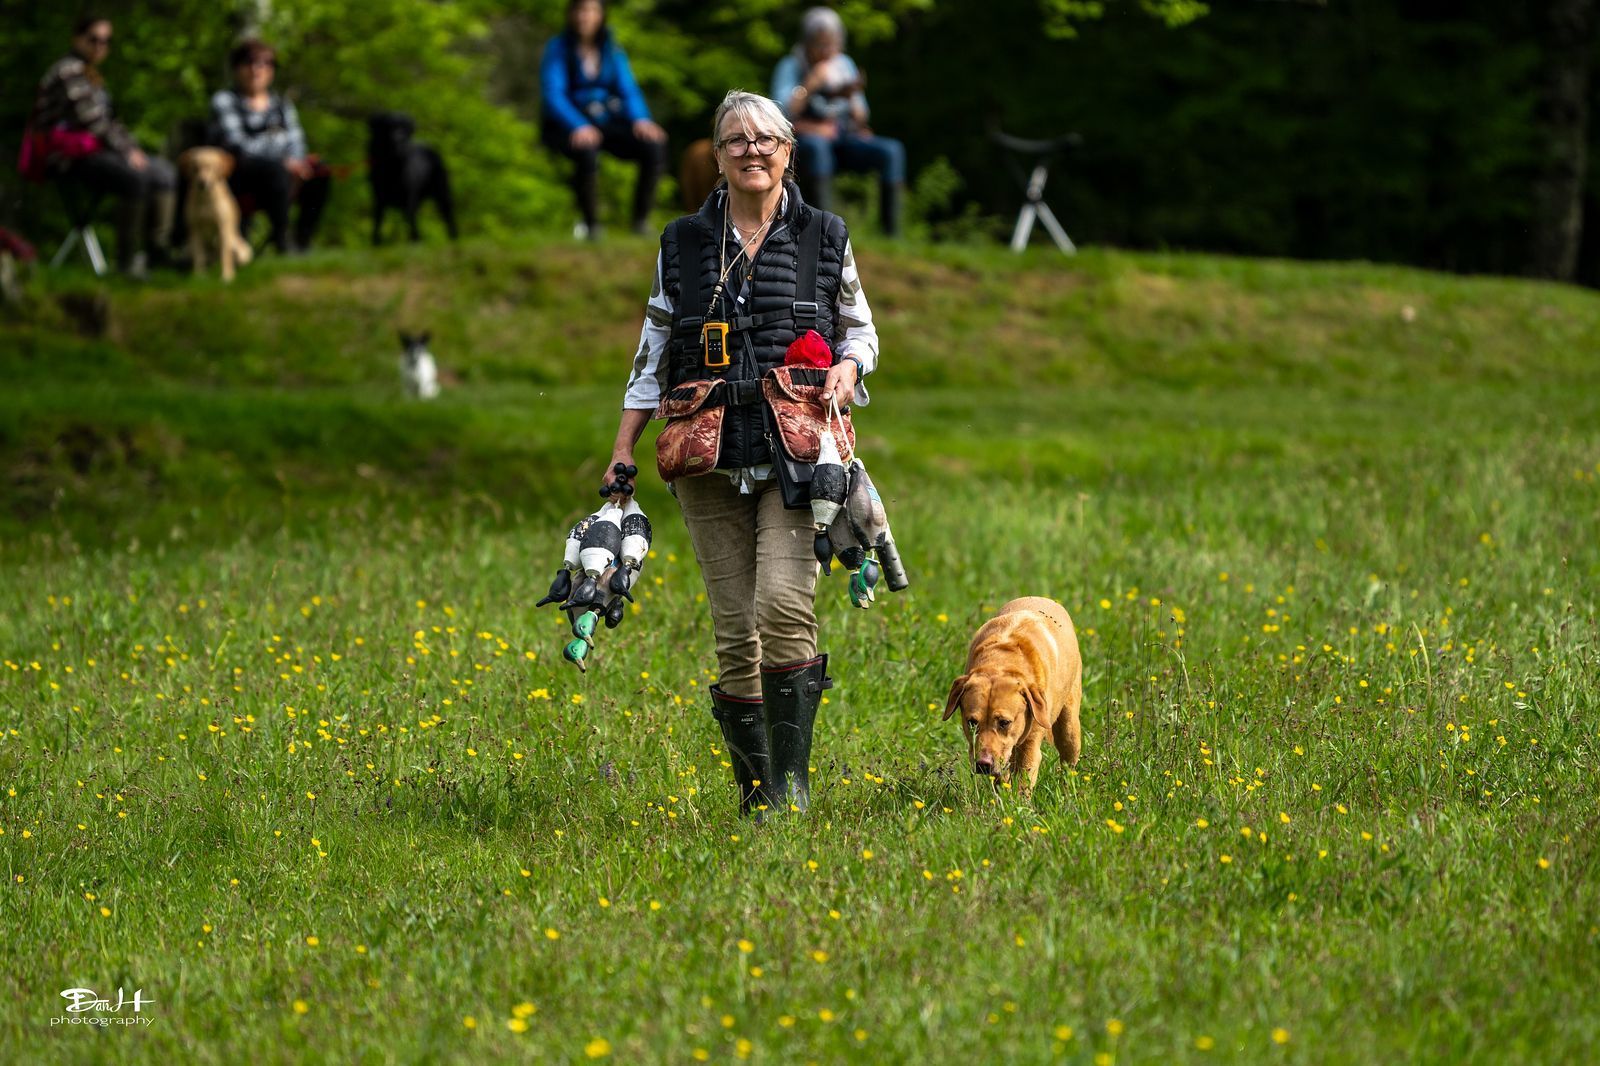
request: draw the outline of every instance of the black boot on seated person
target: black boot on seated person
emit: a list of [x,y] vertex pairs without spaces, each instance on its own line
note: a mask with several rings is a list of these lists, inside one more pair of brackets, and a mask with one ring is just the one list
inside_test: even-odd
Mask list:
[[769,794],[776,809],[804,811],[809,807],[809,767],[814,723],[823,692],[832,686],[832,679],[826,675],[827,657],[824,653],[810,660],[779,666],[762,666],[761,676],[766,715],[768,747],[772,778]]
[[714,685],[710,689],[713,705],[713,717],[718,721],[740,793],[740,814],[746,817],[755,811],[757,821],[770,806],[767,790],[770,775],[766,733],[763,718],[763,702],[761,698],[732,696]]

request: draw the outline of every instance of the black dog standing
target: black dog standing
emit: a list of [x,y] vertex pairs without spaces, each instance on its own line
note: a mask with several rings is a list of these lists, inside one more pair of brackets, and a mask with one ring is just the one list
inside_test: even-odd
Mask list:
[[416,215],[424,201],[433,200],[452,240],[457,238],[453,199],[447,170],[440,154],[432,147],[414,142],[415,122],[409,115],[397,112],[382,112],[369,117],[368,164],[373,197],[373,245],[381,244],[383,216],[390,207],[398,208],[404,215],[412,242],[420,239]]

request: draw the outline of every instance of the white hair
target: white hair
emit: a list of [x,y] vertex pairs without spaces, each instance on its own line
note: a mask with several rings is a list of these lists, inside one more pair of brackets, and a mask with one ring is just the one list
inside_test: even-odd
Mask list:
[[[719,149],[723,146],[721,133],[724,117],[734,114],[744,128],[747,135],[772,134],[793,148],[796,141],[796,134],[792,124],[775,101],[765,96],[735,88],[728,92],[714,113],[712,135],[713,144]],[[787,169],[792,172],[795,161],[792,151]]]
[[842,19],[833,8],[817,6],[809,9],[803,14],[801,22],[801,39],[808,43],[824,33],[831,33],[837,36],[842,49],[846,39],[846,32]]

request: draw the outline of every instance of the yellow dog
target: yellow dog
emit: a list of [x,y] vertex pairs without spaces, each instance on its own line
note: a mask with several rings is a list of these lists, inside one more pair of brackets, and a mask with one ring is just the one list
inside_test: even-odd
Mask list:
[[253,250],[239,233],[240,209],[226,182],[234,167],[233,157],[227,152],[216,148],[201,147],[188,150],[179,157],[179,167],[190,182],[185,210],[188,229],[188,243],[194,271],[198,274],[205,269],[208,249],[216,248],[220,262],[222,280],[230,282],[235,278],[236,266],[250,263]]
[[944,715],[946,720],[959,711],[976,773],[1007,781],[1014,773],[1022,777],[1021,791],[1030,793],[1036,781],[1042,744],[1049,735],[1064,763],[1074,765],[1081,751],[1080,708],[1082,693],[1082,664],[1074,626],[1066,609],[1052,599],[1025,596],[1006,603],[998,614],[978,629],[970,644],[966,672],[952,682]]

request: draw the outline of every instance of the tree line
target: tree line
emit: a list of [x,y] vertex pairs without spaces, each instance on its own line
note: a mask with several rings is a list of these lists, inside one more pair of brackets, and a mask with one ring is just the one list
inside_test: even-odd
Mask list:
[[[866,72],[875,127],[906,142],[913,178],[913,208],[928,236],[997,236],[1022,196],[990,129],[1039,138],[1074,130],[1083,140],[1055,165],[1047,195],[1077,241],[1317,258],[1364,258],[1463,271],[1523,274],[1600,283],[1600,193],[1589,159],[1594,139],[1596,0],[1229,0],[1019,0],[840,0],[852,51]],[[450,161],[468,231],[494,234],[569,222],[571,207],[561,168],[537,143],[539,49],[562,24],[565,0],[113,0],[94,8],[116,21],[116,43],[105,72],[122,115],[152,145],[205,113],[207,95],[229,78],[224,55],[240,34],[256,32],[280,48],[280,86],[293,92],[314,148],[334,163],[361,163],[368,112],[404,109]],[[705,134],[711,108],[729,86],[766,89],[773,63],[792,45],[803,4],[781,0],[614,0],[609,19],[676,150]],[[75,7],[0,0],[0,159],[11,160],[39,75],[65,49]],[[9,224],[49,207],[36,190],[24,190],[6,163],[0,219]],[[329,235],[357,240],[367,193],[351,187],[336,194]]]

